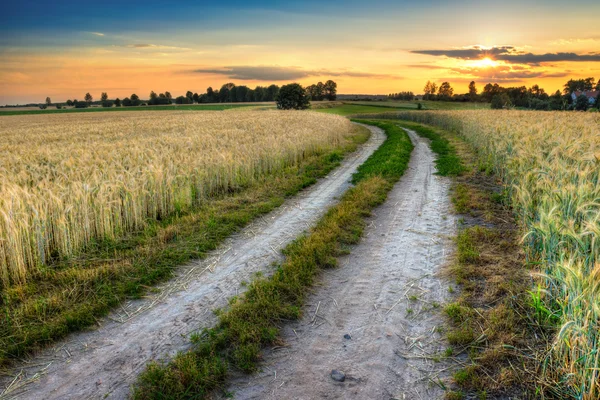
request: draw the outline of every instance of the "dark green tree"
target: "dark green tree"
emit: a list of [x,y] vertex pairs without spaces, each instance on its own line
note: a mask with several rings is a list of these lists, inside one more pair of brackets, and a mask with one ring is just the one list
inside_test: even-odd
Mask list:
[[104,102],[108,100],[108,96],[106,92],[102,92],[101,95],[101,101]]
[[593,90],[596,85],[595,78],[591,77],[585,79],[569,80],[564,86],[563,94],[570,94],[577,91],[589,91]]
[[501,109],[510,107],[511,105],[509,96],[505,93],[500,93],[493,96],[491,103],[491,108],[494,109]]
[[478,89],[477,91],[476,83],[473,81],[469,82],[468,91],[469,100],[472,101],[476,101],[477,99]]
[[575,110],[580,111],[585,111],[589,108],[590,104],[588,97],[583,94],[580,94],[576,99],[574,106]]
[[117,107],[121,107],[121,100],[118,98],[116,98],[114,102],[115,106]]
[[305,90],[301,85],[296,83],[292,83],[281,87],[278,92],[276,99],[278,109],[288,110],[292,109],[297,110],[301,110],[306,109],[310,107],[310,102]]
[[87,103],[88,103],[88,105],[93,101],[93,97],[89,92],[87,93],[86,94],[84,98]]
[[331,80],[329,80],[325,82],[324,87],[324,95],[329,101],[333,101],[336,100],[337,96],[337,83]]
[[45,101],[46,105],[49,106],[52,104],[51,99],[50,97],[47,97]]
[[454,90],[453,89],[449,83],[450,82],[443,82],[440,86],[438,92],[438,97],[442,100],[450,100],[450,99],[453,95]]
[[265,101],[276,101],[277,97],[278,94],[280,89],[278,85],[272,84],[267,89],[267,95]]

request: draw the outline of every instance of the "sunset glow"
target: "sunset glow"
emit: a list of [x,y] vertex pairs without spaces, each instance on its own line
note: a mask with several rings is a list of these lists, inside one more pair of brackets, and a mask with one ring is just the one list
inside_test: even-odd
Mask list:
[[230,82],[252,86],[295,81],[305,85],[330,79],[338,82],[339,93],[384,94],[407,90],[420,94],[427,79],[437,82],[449,81],[461,93],[472,79],[480,86],[492,81],[505,85],[541,85],[548,91],[560,90],[567,79],[600,75],[600,36],[592,29],[575,30],[569,21],[577,21],[577,26],[595,27],[600,5],[597,1],[560,2],[553,0],[535,3],[510,0],[503,3],[484,1],[473,4],[466,1],[449,2],[435,1],[429,5],[405,1],[376,0],[366,3],[353,0],[341,2],[308,0],[301,2],[251,1],[229,0],[217,2],[168,2],[151,0],[122,3],[112,0],[90,3],[24,1],[4,4],[0,19],[0,105],[43,101],[47,95],[58,101],[82,97],[87,91],[98,97],[105,90],[110,97],[127,96],[135,92],[146,98],[151,90],[184,94],[186,90],[201,91]]

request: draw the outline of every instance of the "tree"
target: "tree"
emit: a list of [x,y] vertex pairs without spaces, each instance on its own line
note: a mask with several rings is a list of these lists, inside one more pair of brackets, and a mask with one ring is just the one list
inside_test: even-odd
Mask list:
[[114,102],[115,106],[117,107],[121,107],[121,100],[118,98],[116,98]]
[[267,95],[265,101],[276,101],[278,94],[280,90],[279,86],[272,84],[267,89]]
[[151,91],[149,96],[150,100],[154,100],[158,98],[158,95],[153,91]]
[[583,94],[580,94],[576,99],[574,106],[575,110],[580,111],[586,111],[589,107],[590,105],[589,100],[587,96]]
[[199,99],[200,97],[198,93],[194,93],[192,97],[194,102],[197,103],[199,103]]
[[564,86],[563,94],[570,94],[577,91],[589,91],[593,90],[596,85],[594,77],[588,77],[590,78],[574,80],[572,79],[567,82]]
[[337,96],[337,83],[331,80],[327,80],[324,85],[324,94],[326,98],[330,101],[332,101],[336,100]]
[[85,98],[85,100],[88,104],[88,105],[93,101],[93,97],[89,92],[87,93],[86,94],[84,100]]
[[192,102],[193,101],[189,98],[185,96],[180,96],[176,98],[175,101],[176,104],[191,104]]
[[130,106],[139,106],[141,102],[139,98],[139,96],[134,93],[130,97]]
[[170,100],[172,100],[172,96],[170,92],[167,91],[164,93],[166,98]]
[[486,102],[491,102],[494,96],[499,95],[502,91],[502,89],[497,83],[495,84],[488,83],[484,88],[482,93],[481,96]]
[[50,106],[52,102],[51,103],[51,98],[49,97],[47,97],[45,101],[46,105],[49,106]]
[[69,100],[66,101],[66,105],[69,106],[73,106],[73,101],[69,99]]
[[186,92],[186,96],[192,103],[194,102],[193,97],[193,92],[189,91]]
[[122,106],[127,107],[132,106],[132,102],[130,98],[126,97],[122,100]]
[[101,95],[101,100],[102,102],[106,102],[108,100],[108,96],[106,92],[102,92]]
[[87,108],[89,106],[89,102],[85,101],[79,101],[75,100],[74,103],[74,107],[77,108]]
[[453,95],[453,89],[449,83],[450,82],[443,82],[440,86],[438,93],[438,97],[441,99],[446,100],[450,100],[450,99]]
[[500,93],[493,96],[491,103],[491,108],[494,109],[502,109],[506,107],[510,107],[511,103],[510,104],[510,99],[506,93]]
[[424,99],[427,100],[433,98],[437,90],[437,86],[436,84],[429,81],[428,80],[424,88]]
[[291,109],[300,110],[306,109],[310,107],[310,102],[305,90],[301,85],[296,83],[292,83],[281,87],[278,92],[276,99],[278,109],[289,110]]
[[472,101],[476,101],[478,92],[476,85],[474,81],[469,82],[468,91],[469,100]]

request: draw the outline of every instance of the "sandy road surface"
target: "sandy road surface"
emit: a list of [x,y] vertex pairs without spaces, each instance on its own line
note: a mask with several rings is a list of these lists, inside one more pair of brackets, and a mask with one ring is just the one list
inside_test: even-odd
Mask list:
[[227,300],[238,293],[241,281],[250,281],[255,272],[268,270],[271,263],[281,258],[280,250],[314,223],[349,186],[349,180],[355,171],[386,138],[380,128],[369,127],[372,133],[369,141],[343,160],[342,165],[319,182],[288,201],[278,209],[251,224],[240,233],[229,239],[207,259],[184,266],[176,278],[161,287],[159,293],[148,299],[128,303],[119,311],[114,313],[95,330],[72,335],[52,348],[18,366],[13,375],[0,377],[0,392],[7,398],[32,399],[49,399],[127,398],[131,385],[149,360],[167,357],[187,348],[189,334],[196,329],[211,326],[217,321],[211,310],[227,305]]
[[[452,247],[450,237],[454,232],[454,219],[449,210],[449,179],[435,175],[434,158],[426,140],[409,131],[411,138],[415,144],[408,170],[390,193],[387,202],[376,210],[365,233],[366,237],[341,260],[339,268],[324,272],[320,286],[311,298],[303,320],[285,327],[283,334],[286,345],[266,352],[261,374],[252,376],[237,376],[228,390],[234,393],[236,399],[391,399],[441,399],[445,393],[434,383],[449,374],[450,364],[432,361],[430,356],[442,353],[447,345],[435,328],[445,324],[439,307],[448,297],[448,283],[436,275],[446,260]],[[333,369],[343,371],[346,375],[344,383],[333,380],[330,375]]]

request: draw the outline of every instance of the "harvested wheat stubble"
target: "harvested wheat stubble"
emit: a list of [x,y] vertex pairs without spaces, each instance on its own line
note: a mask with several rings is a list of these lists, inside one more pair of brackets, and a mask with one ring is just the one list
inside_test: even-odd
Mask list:
[[315,113],[275,112],[210,112],[196,113],[174,111],[157,114],[150,112],[131,113],[46,115],[5,117],[0,122],[0,271],[0,285],[6,287],[15,283],[22,283],[42,265],[54,258],[73,256],[95,241],[116,239],[125,232],[143,228],[148,220],[160,219],[179,211],[183,211],[211,196],[238,190],[261,177],[297,164],[304,158],[333,149],[351,130],[349,121],[340,117]]

